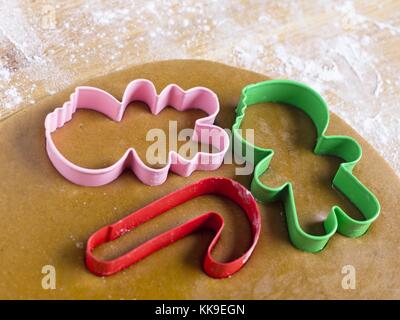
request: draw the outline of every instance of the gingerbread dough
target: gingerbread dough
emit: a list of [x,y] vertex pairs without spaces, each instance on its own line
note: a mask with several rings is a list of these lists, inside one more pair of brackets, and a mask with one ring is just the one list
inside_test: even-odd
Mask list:
[[[112,223],[161,196],[204,177],[217,175],[233,178],[248,186],[251,176],[235,176],[235,165],[224,165],[216,172],[195,172],[189,179],[170,174],[166,183],[156,187],[144,186],[128,171],[110,185],[94,188],[77,186],[64,179],[52,166],[45,151],[44,120],[46,114],[67,100],[73,88],[64,92],[47,98],[33,107],[27,108],[0,122],[0,298],[130,299],[165,298],[181,299],[212,298],[230,299],[319,298],[400,298],[399,256],[400,224],[399,216],[400,182],[394,172],[369,144],[333,113],[328,134],[344,134],[356,138],[363,147],[363,157],[354,172],[377,196],[382,205],[381,215],[364,236],[357,239],[348,239],[338,234],[333,237],[324,251],[316,254],[304,253],[294,248],[289,241],[281,204],[259,205],[263,221],[261,238],[251,258],[245,267],[231,278],[222,280],[211,279],[200,269],[203,254],[212,235],[205,231],[190,236],[156,253],[118,274],[106,278],[96,277],[84,267],[85,243],[89,235],[104,225]],[[292,180],[301,222],[306,230],[318,233],[323,219],[333,204],[338,204],[357,218],[358,213],[346,199],[331,188],[330,182],[339,164],[338,159],[315,156],[312,151],[315,135],[311,121],[302,113],[287,106],[269,104],[249,107],[243,127],[255,129],[256,144],[277,150],[271,169],[263,178],[270,186]],[[157,116],[152,116],[143,104],[133,103],[121,123],[116,123],[92,111],[79,111],[71,122],[54,134],[56,144],[68,158],[81,165],[100,167],[115,162],[129,146],[135,147],[143,158],[149,143],[144,142],[149,128],[167,128],[168,120],[178,120],[178,128],[191,128],[195,120],[203,114],[198,111],[178,112],[168,108]],[[170,83],[177,83],[185,89],[200,85],[214,90],[220,99],[221,109],[216,124],[230,129],[235,116],[234,109],[243,86],[266,79],[263,75],[206,61],[169,61],[138,66],[84,83],[101,88],[120,98],[128,82],[139,77],[152,80],[159,91]],[[212,196],[204,196],[184,204],[149,222],[114,243],[108,244],[95,252],[102,257],[111,258],[165,230],[201,213],[212,210],[219,212],[226,218],[226,226],[214,256],[222,261],[236,257],[248,246],[250,238],[249,227],[242,211],[227,200]],[[42,267],[53,265],[56,271],[56,290],[42,289]],[[356,274],[356,289],[342,289],[342,268],[347,265],[355,266]]]

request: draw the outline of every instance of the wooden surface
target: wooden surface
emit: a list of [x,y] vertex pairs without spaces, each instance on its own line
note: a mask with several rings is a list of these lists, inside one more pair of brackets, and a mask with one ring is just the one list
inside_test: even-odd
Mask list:
[[118,0],[106,1],[4,0],[0,2],[0,119],[8,116],[23,107],[33,108],[40,99],[83,81],[140,63],[177,58],[196,58],[213,60],[263,73],[273,77],[290,78],[304,81],[312,85],[326,97],[332,110],[340,115],[378,149],[396,171],[400,172],[399,152],[400,120],[400,4],[399,0],[383,1],[160,1],[133,2]]

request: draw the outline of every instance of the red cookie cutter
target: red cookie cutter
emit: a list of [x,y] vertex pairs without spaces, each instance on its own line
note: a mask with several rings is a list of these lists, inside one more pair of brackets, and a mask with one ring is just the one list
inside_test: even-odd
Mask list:
[[[86,248],[86,266],[93,273],[99,276],[108,276],[116,273],[124,269],[155,252],[202,228],[213,229],[216,233],[207,250],[203,263],[203,270],[210,276],[216,278],[224,278],[233,274],[243,267],[250,257],[259,239],[261,227],[261,217],[255,200],[250,192],[239,183],[227,178],[213,177],[201,180],[165,196],[133,213],[113,224],[103,227],[90,236]],[[214,259],[211,254],[220,236],[224,226],[223,216],[215,212],[208,212],[201,215],[155,237],[117,258],[110,260],[102,260],[95,257],[92,251],[97,247],[120,237],[134,228],[164,213],[172,208],[199,196],[208,194],[216,194],[229,198],[239,205],[245,212],[250,223],[252,235],[252,242],[250,247],[241,257],[229,262],[219,262]]]

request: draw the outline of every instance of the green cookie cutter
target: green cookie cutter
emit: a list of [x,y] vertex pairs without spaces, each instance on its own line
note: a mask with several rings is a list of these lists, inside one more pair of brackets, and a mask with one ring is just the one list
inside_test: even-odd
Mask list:
[[[252,194],[260,201],[264,203],[280,200],[284,205],[289,236],[292,243],[298,249],[309,252],[316,252],[322,250],[336,231],[345,236],[353,238],[363,235],[375,219],[379,216],[380,208],[379,202],[373,193],[366,188],[351,172],[362,156],[362,150],[359,144],[349,136],[325,136],[329,121],[329,112],[326,102],[317,92],[304,84],[289,80],[271,80],[245,86],[242,91],[239,103],[236,109],[236,120],[232,127],[233,137],[239,144],[240,154],[248,161],[252,161],[255,166],[251,187]],[[366,220],[355,220],[337,206],[332,207],[331,211],[323,224],[325,231],[325,235],[313,235],[305,232],[299,224],[292,185],[289,181],[277,188],[272,188],[265,185],[260,181],[260,176],[268,170],[270,162],[274,154],[273,149],[266,149],[253,145],[242,137],[239,130],[247,107],[264,102],[271,102],[282,103],[296,107],[306,113],[314,123],[317,133],[317,138],[314,153],[318,155],[336,156],[345,160],[341,164],[332,182],[333,186],[351,201],[360,211]],[[248,152],[253,153],[253,159],[249,159]]]

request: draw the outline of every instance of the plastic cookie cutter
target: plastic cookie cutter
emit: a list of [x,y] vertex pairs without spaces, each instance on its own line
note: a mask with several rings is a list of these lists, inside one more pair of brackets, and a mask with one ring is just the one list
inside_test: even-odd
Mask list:
[[[203,261],[203,269],[210,276],[216,278],[222,278],[230,276],[243,267],[250,257],[259,239],[261,227],[261,217],[255,200],[250,192],[239,183],[227,178],[211,177],[196,182],[161,198],[111,225],[103,227],[89,237],[86,248],[86,265],[91,272],[99,276],[108,276],[118,272],[159,250],[202,228],[210,229],[215,231],[215,235],[208,248]],[[199,196],[207,194],[216,194],[230,199],[240,206],[245,212],[250,223],[252,235],[252,241],[248,250],[241,257],[229,262],[217,262],[211,255],[224,227],[224,221],[222,216],[215,212],[207,212],[149,240],[125,254],[112,260],[100,260],[94,256],[93,251],[96,247],[116,239],[147,221],[152,219],[181,204]]]
[[[329,110],[323,98],[315,91],[304,84],[288,80],[272,80],[246,86],[243,90],[236,111],[236,119],[233,125],[233,134],[241,146],[241,152],[253,152],[255,168],[251,187],[251,191],[258,201],[267,202],[281,200],[284,205],[289,236],[293,245],[299,249],[309,252],[316,252],[322,250],[336,231],[347,237],[358,237],[364,234],[374,220],[378,217],[380,210],[380,205],[375,195],[364,186],[352,173],[353,168],[361,158],[362,150],[359,144],[349,136],[325,136],[329,121]],[[271,188],[261,182],[260,176],[268,170],[270,162],[274,154],[274,150],[261,148],[250,143],[241,136],[239,130],[247,108],[252,105],[266,102],[284,103],[304,111],[314,123],[317,131],[317,138],[314,153],[318,155],[327,155],[340,157],[345,161],[341,163],[332,182],[333,186],[351,201],[360,211],[364,215],[365,220],[356,220],[349,216],[338,206],[334,206],[324,222],[325,235],[314,235],[306,233],[300,226],[296,210],[295,201],[292,185],[289,181],[277,188]],[[249,157],[245,155],[246,159],[250,161]]]
[[[169,85],[158,95],[152,82],[142,79],[132,81],[127,87],[121,102],[108,93],[100,89],[92,87],[77,87],[75,91],[71,96],[69,101],[46,116],[45,123],[46,148],[49,157],[55,168],[66,178],[76,184],[87,186],[98,186],[106,184],[116,179],[126,168],[130,168],[142,182],[148,185],[158,185],[163,183],[167,178],[169,170],[181,176],[189,176],[194,170],[214,170],[219,167],[229,146],[229,137],[223,129],[213,124],[219,111],[219,102],[215,93],[205,87],[196,87],[185,91],[178,86],[173,84]],[[162,168],[152,168],[145,165],[133,148],[128,149],[118,161],[109,167],[98,169],[83,168],[74,164],[64,157],[56,147],[51,135],[56,129],[61,127],[70,120],[77,109],[90,109],[102,113],[115,121],[120,121],[128,104],[133,101],[141,101],[147,104],[154,115],[162,111],[165,107],[171,106],[179,111],[197,108],[205,112],[209,115],[196,120],[192,140],[198,142],[211,145],[217,149],[216,153],[197,152],[192,159],[186,159],[174,151],[169,151],[167,164]]]

